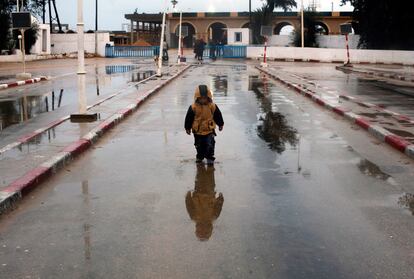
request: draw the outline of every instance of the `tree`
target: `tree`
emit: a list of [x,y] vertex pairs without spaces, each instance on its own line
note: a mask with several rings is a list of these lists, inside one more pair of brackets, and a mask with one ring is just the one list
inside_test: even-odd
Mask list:
[[[16,1],[4,0],[0,0],[0,49],[10,49],[10,46],[14,45],[12,36],[10,32],[11,24],[11,20],[10,15],[12,11],[16,11]],[[36,15],[40,15],[43,5],[43,0],[24,0],[23,5],[27,11],[29,11]],[[37,32],[38,28],[35,27],[26,31],[26,49],[31,47],[36,42],[37,38]]]
[[270,24],[273,18],[273,11],[278,8],[286,11],[291,10],[292,7],[296,7],[296,0],[261,0],[264,2],[263,6],[255,11],[253,15],[253,35],[254,43],[263,43],[264,39],[260,34],[261,26],[265,26]]
[[400,0],[342,0],[343,5],[348,2],[354,7],[353,15],[354,25],[354,30],[361,35],[359,45],[362,47],[374,49],[389,49],[414,50],[414,30],[411,23],[413,6],[412,1]]
[[[307,47],[318,47],[318,45],[316,41],[316,35],[319,30],[318,25],[315,19],[317,12],[309,9],[309,10],[305,11],[304,14],[304,46]],[[293,34],[293,43],[296,47],[300,47],[302,39],[301,38],[301,27],[299,30],[295,30]]]

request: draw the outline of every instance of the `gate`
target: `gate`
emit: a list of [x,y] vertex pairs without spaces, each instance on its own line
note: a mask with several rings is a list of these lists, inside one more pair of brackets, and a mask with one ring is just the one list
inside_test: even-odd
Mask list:
[[105,56],[109,58],[122,57],[153,57],[159,54],[159,46],[106,46],[105,52]]
[[214,51],[217,58],[246,58],[247,56],[247,46],[232,46],[226,45],[224,46],[216,46],[214,47],[210,46],[206,46],[205,50],[203,54],[204,57],[212,57]]

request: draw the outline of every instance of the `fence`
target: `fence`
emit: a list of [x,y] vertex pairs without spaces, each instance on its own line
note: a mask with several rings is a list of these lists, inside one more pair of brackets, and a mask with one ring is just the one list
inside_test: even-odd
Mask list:
[[105,56],[110,58],[121,57],[153,57],[159,53],[159,46],[106,46],[105,52]]
[[229,46],[225,45],[227,46],[217,46],[215,47],[207,46],[203,54],[204,57],[211,57],[215,56],[218,58],[246,58],[247,56],[247,47],[245,46]]

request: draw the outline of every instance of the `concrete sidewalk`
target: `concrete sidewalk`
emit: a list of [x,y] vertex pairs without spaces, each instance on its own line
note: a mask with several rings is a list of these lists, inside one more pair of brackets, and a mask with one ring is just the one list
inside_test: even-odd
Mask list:
[[0,154],[0,171],[1,175],[0,186],[0,212],[5,211],[11,207],[16,199],[18,199],[47,177],[51,175],[73,158],[87,149],[100,137],[117,123],[130,114],[146,99],[175,78],[190,66],[182,66],[165,67],[162,78],[151,78],[135,86],[131,86],[124,92],[111,98],[111,99],[91,108],[89,112],[99,114],[99,121],[91,123],[72,123],[67,119],[32,138],[27,142],[5,151]]

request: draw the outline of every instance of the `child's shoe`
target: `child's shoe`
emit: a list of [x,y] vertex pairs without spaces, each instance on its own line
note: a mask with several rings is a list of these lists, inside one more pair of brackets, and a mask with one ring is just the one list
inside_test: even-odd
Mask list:
[[203,162],[203,159],[196,158],[196,163],[199,164]]
[[214,165],[214,160],[208,159],[207,160],[207,165],[211,166]]

